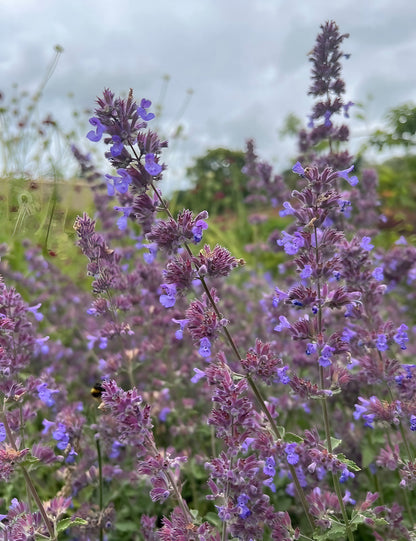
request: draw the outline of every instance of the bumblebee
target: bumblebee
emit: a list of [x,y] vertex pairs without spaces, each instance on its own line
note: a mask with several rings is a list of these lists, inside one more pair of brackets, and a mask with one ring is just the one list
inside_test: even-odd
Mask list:
[[98,382],[97,383],[96,382],[92,388],[91,387],[90,393],[93,398],[99,401],[101,398],[102,394],[104,391],[104,389],[102,385]]

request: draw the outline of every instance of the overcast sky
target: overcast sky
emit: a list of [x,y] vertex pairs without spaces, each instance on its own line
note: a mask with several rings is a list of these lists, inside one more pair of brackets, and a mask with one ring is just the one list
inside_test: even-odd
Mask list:
[[[352,55],[344,65],[344,75],[347,85],[346,101],[365,102],[369,123],[380,122],[387,108],[408,101],[416,101],[416,0],[148,0],[0,0],[0,89],[6,93],[13,82],[31,91],[37,87],[53,54],[53,46],[58,43],[65,49],[59,64],[44,93],[43,106],[61,123],[67,122],[71,108],[91,108],[97,95],[107,86],[117,93],[133,88],[137,99],[144,97],[158,101],[165,74],[170,76],[161,122],[166,132],[179,119],[184,125],[186,139],[176,142],[170,157],[173,163],[188,164],[191,156],[200,154],[208,147],[225,146],[242,150],[247,137],[255,137],[259,153],[282,167],[287,165],[294,142],[279,140],[278,131],[288,113],[292,112],[305,120],[313,102],[306,94],[310,81],[310,64],[307,59],[320,25],[333,18],[342,32],[351,34],[342,49]],[[179,114],[191,88],[193,93],[183,115]],[[366,124],[354,124],[356,136],[366,130]],[[72,103],[67,96],[69,92],[75,94]],[[366,102],[369,94],[373,96],[372,101]],[[85,120],[85,131],[90,128]]]

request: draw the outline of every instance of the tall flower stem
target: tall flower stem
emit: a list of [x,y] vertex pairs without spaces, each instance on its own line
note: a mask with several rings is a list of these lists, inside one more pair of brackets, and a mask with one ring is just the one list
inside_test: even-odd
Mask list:
[[[280,440],[282,436],[266,405],[264,400],[258,387],[250,375],[246,374],[245,377],[252,391],[261,410],[267,418],[274,433],[277,439]],[[302,488],[295,469],[292,464],[288,464],[289,470],[297,490],[309,527],[313,530],[314,528],[313,520],[310,514],[305,494]],[[199,277],[205,293],[210,303],[218,318],[221,319],[222,317],[215,301],[211,294],[204,277]],[[223,327],[224,334],[238,362],[242,359],[237,346],[227,327]],[[166,203],[161,196],[159,192],[152,183],[151,186],[159,201],[163,209],[171,219],[174,219]],[[192,252],[188,244],[184,241],[184,247],[189,255],[192,257]]]
[[[102,462],[102,458],[100,442],[99,438],[97,438],[96,443],[98,463],[99,475],[99,504],[100,516],[103,512],[103,481]],[[103,530],[102,525],[100,520],[100,524],[99,537],[100,541],[103,541]]]
[[[339,480],[337,476],[336,472],[332,472],[333,483],[340,507],[349,541],[353,541],[354,540],[350,525],[349,518],[342,498],[342,494]],[[327,398],[324,397],[321,401],[322,407],[325,434],[328,452],[332,454],[331,430],[330,425]],[[318,303],[318,336],[322,337],[322,309],[321,288],[320,281],[318,276],[316,283]],[[320,256],[317,229],[314,225],[315,250],[316,266],[320,268]],[[325,386],[324,367],[319,365],[319,378],[321,390],[325,390]]]
[[[48,517],[42,502],[39,496],[32,480],[29,474],[24,466],[20,464],[20,468],[24,477],[26,485],[27,486],[37,505],[49,534],[51,539],[56,539],[56,537],[52,523]],[[8,440],[11,445],[16,452],[18,451],[12,432],[8,423],[6,413],[4,408],[1,416],[5,429]]]

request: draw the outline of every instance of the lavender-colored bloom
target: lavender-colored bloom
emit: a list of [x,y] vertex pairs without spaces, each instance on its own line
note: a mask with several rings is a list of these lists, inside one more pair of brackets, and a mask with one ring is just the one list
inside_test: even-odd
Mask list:
[[282,231],[282,236],[283,238],[276,241],[279,246],[283,246],[285,252],[289,255],[293,255],[297,254],[300,248],[304,246],[304,240],[300,233],[295,231],[294,235],[289,235],[286,231]]
[[340,171],[337,172],[337,175],[345,180],[352,186],[354,186],[358,184],[358,178],[355,176],[349,177],[348,174],[349,173],[354,169],[354,165],[353,165],[348,168],[344,170]]
[[308,343],[306,348],[305,352],[307,355],[311,355],[315,353],[316,353],[317,349],[318,349],[318,345],[315,343]]
[[195,375],[191,378],[191,382],[194,383],[196,383],[201,379],[206,376],[205,372],[197,368],[194,368]]
[[237,500],[240,512],[239,511],[239,516],[244,519],[251,515],[251,511],[250,510],[247,506],[246,504],[249,502],[250,498],[244,493],[243,493],[238,496]]
[[363,250],[370,251],[375,247],[373,246],[375,245],[371,244],[371,237],[365,236],[361,239],[360,245]]
[[[349,118],[349,110],[351,106],[356,105],[351,101],[347,102],[349,103],[343,105],[344,115],[345,118]],[[348,55],[344,55],[345,57]]]
[[383,333],[379,333],[381,334],[378,334],[375,344],[377,349],[381,352],[385,351],[388,349],[387,336]]
[[198,352],[201,356],[205,358],[210,357],[211,353],[211,344],[210,340],[206,337],[205,337],[200,340],[200,346]]
[[322,348],[321,354],[318,360],[319,365],[323,367],[331,366],[332,362],[330,358],[335,350],[335,348],[333,348],[327,344]]
[[375,280],[379,281],[383,281],[384,279],[383,267],[376,267],[373,272],[372,275]]
[[302,176],[305,174],[305,171],[303,167],[302,166],[299,161],[293,166],[292,170],[293,172],[298,174]]
[[137,114],[146,122],[151,120],[156,117],[155,116],[154,114],[146,111],[151,105],[152,103],[151,101],[143,98],[140,103],[140,106],[137,107]]
[[328,110],[326,110],[324,114],[324,126],[327,127],[331,127],[332,125],[332,123],[330,119],[332,115],[332,112]]
[[52,390],[48,388],[46,383],[44,382],[40,384],[36,387],[40,399],[49,407],[53,406],[55,403],[54,399],[52,398],[52,394],[59,393],[59,390]]
[[126,207],[114,206],[115,210],[123,213],[123,215],[122,216],[118,218],[117,223],[118,229],[123,230],[127,229],[128,219],[132,211],[132,207]]
[[6,441],[5,440],[7,436],[5,427],[3,423],[0,423],[0,442]]
[[144,253],[143,256],[144,261],[148,264],[152,264],[155,259],[157,254],[158,248],[157,244],[155,243],[150,243],[152,244],[144,245],[148,250],[148,252]]
[[354,478],[355,476],[355,474],[349,471],[348,468],[344,468],[339,479],[340,482],[343,483],[347,481],[349,477],[350,478]]
[[297,455],[296,451],[297,449],[297,444],[295,443],[290,443],[285,446],[285,452],[287,455],[287,460],[289,464],[294,465],[298,463],[300,458],[298,453]]
[[401,324],[398,328],[393,338],[394,340],[400,347],[403,350],[407,349],[406,342],[410,341],[409,340],[408,336],[406,331],[408,330],[408,326],[404,324]]
[[290,202],[285,201],[284,203],[283,201],[283,206],[285,210],[283,210],[279,211],[279,215],[282,217],[290,215],[292,215],[295,213],[295,209],[291,206]]
[[416,417],[415,415],[411,415],[410,420],[410,430],[412,431],[416,431]]
[[95,142],[99,142],[105,130],[105,127],[97,117],[93,117],[89,119],[89,123],[93,126],[95,127],[95,131],[92,130],[88,132],[87,136],[86,136],[90,141]]
[[203,234],[202,231],[208,229],[208,225],[206,221],[201,219],[199,219],[192,228],[192,232],[194,236],[194,242],[195,244],[199,243],[202,239]]
[[57,441],[58,441],[57,446],[60,450],[65,450],[70,440],[67,428],[63,423],[58,423],[57,427],[55,429],[52,434],[53,438]]
[[44,317],[43,314],[39,313],[38,311],[42,304],[40,303],[39,303],[35,305],[27,308],[29,312],[31,312],[35,317],[36,321],[42,321]]
[[124,148],[124,146],[119,135],[113,135],[112,138],[114,144],[110,147],[110,152],[113,157],[115,157],[119,156],[122,152]]
[[311,277],[312,275],[312,266],[308,264],[306,264],[300,273],[300,277],[303,279],[306,279]]
[[152,153],[148,153],[145,157],[145,168],[148,173],[152,176],[158,176],[162,171],[162,166],[155,161],[155,155]]
[[289,371],[289,367],[287,364],[286,366],[279,368],[277,368],[277,380],[281,383],[285,385],[289,383],[290,383],[290,378],[287,374],[288,369]]
[[175,336],[177,340],[181,340],[183,337],[183,332],[189,320],[187,319],[178,319],[172,318],[172,321],[175,323],[180,325],[180,329],[176,330],[175,335]]
[[265,467],[264,465],[263,471],[265,475],[273,477],[276,475],[276,464],[275,460],[273,456],[271,456],[266,458],[265,463]]
[[279,324],[274,327],[274,331],[280,332],[285,328],[291,328],[291,325],[285,316],[279,316],[279,318],[280,324]]
[[116,190],[117,191],[123,194],[127,192],[128,188],[132,181],[130,174],[128,173],[126,169],[121,168],[117,170],[118,176],[114,176],[107,174],[105,176],[107,180],[107,187],[109,196],[114,196]]
[[161,288],[165,290],[165,293],[161,294],[159,298],[160,303],[166,308],[169,308],[174,306],[176,302],[176,291],[177,289],[175,284],[163,284],[162,283]]

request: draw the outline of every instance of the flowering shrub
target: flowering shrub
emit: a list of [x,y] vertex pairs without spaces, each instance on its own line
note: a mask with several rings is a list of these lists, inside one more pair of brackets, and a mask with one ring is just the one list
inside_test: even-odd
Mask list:
[[[73,224],[78,245],[86,258],[93,296],[69,281],[28,242],[26,249],[28,275],[12,271],[4,245],[0,289],[0,385],[2,408],[0,423],[0,476],[9,488],[1,524],[3,539],[110,539],[179,540],[413,539],[416,534],[412,508],[416,481],[415,443],[416,419],[414,346],[410,340],[416,271],[416,250],[403,239],[387,252],[374,248],[378,224],[375,174],[370,171],[354,174],[354,163],[342,144],[348,140],[348,127],[335,125],[336,114],[347,116],[352,103],[343,101],[345,86],[340,76],[341,42],[345,39],[333,22],[323,25],[312,53],[313,81],[310,93],[317,98],[309,129],[300,134],[301,155],[292,169],[299,182],[292,192],[255,155],[253,142],[248,143],[245,172],[249,180],[247,204],[273,200],[281,215],[293,218],[287,229],[270,235],[273,250],[287,255],[278,280],[251,275],[242,257],[219,245],[210,246],[203,237],[209,225],[209,213],[184,209],[174,216],[157,185],[166,167],[161,158],[167,143],[148,127],[154,117],[149,99],[117,98],[108,88],[98,100],[87,139],[107,144],[106,157],[116,172],[98,175],[88,157],[76,147],[72,148],[93,191],[97,212],[94,219],[85,213]],[[244,288],[231,279],[234,273],[244,273]],[[15,283],[31,300],[29,305],[9,283]],[[13,481],[22,476],[28,493]]]

